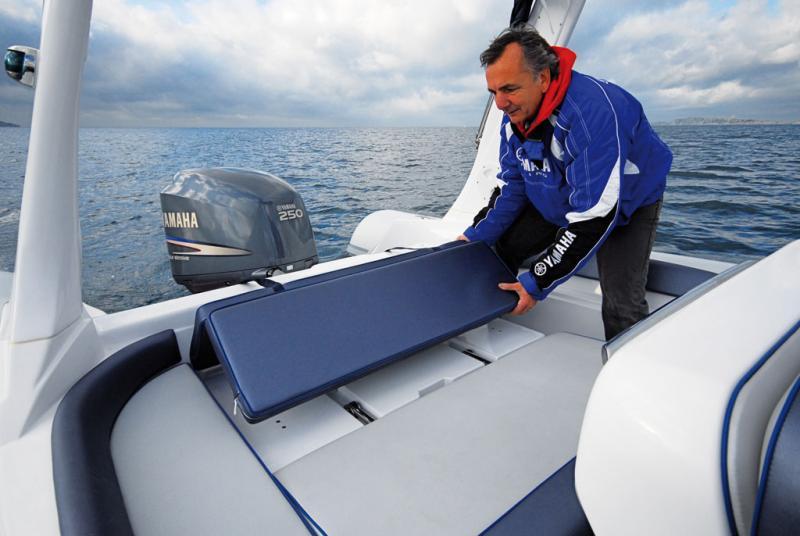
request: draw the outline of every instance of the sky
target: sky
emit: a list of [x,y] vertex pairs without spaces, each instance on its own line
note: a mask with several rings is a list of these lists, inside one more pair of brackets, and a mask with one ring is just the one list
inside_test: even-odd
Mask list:
[[[95,0],[81,102],[81,126],[145,127],[477,126],[488,96],[478,55],[507,23],[513,0],[229,0]],[[800,1],[742,0],[588,0],[568,45],[577,52],[576,70],[620,84],[641,100],[652,122],[699,116],[800,120]],[[0,45],[23,44],[38,47],[42,0],[0,0]],[[0,120],[29,126],[34,92],[3,76],[0,80]]]

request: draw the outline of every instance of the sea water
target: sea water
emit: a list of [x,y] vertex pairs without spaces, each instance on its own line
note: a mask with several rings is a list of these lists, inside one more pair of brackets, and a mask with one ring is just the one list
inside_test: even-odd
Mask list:
[[[475,155],[475,128],[379,128],[269,129],[81,129],[79,162],[81,227],[83,238],[83,300],[110,313],[187,294],[172,279],[166,251],[158,193],[180,169],[223,166],[252,168],[272,173],[291,183],[303,197],[310,215],[321,261],[341,257],[357,222],[375,210],[390,209],[442,216],[456,198],[471,168]],[[767,255],[800,235],[800,125],[657,126],[658,132],[674,152],[655,250],[736,262]],[[0,270],[13,271],[29,129],[1,128],[0,137]]]

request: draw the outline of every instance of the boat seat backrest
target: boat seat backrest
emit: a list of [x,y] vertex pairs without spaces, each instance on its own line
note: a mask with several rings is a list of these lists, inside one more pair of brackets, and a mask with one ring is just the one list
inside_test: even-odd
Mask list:
[[[655,259],[650,259],[648,266],[648,275],[646,281],[646,290],[676,297],[684,295],[692,289],[715,277],[716,273],[711,271],[672,262]],[[591,279],[599,279],[599,270],[597,264],[596,257],[592,257],[576,274]]]
[[725,417],[723,433],[723,490],[726,495],[726,508],[729,522],[739,534],[748,534],[751,530],[758,488],[764,440],[771,435],[770,423],[775,421],[774,415],[782,405],[782,398],[800,372],[800,331],[796,324],[762,356],[757,356],[752,366],[736,385],[730,398]]
[[516,295],[498,289],[498,282],[515,280],[514,276],[490,248],[482,243],[457,242],[375,263],[369,263],[300,285],[290,286],[248,301],[238,299],[218,301],[202,324],[194,328],[204,330],[233,387],[237,402],[248,421],[262,420],[460,333],[485,323],[513,309],[516,303]]
[[[190,361],[195,370],[201,370],[219,365],[219,361],[211,345],[205,326],[207,319],[213,311],[236,304],[250,301],[285,290],[290,290],[324,282],[336,278],[357,273],[365,269],[364,265],[356,265],[329,272],[291,281],[285,284],[280,284],[268,279],[264,284],[266,288],[237,295],[205,304],[198,308],[195,317],[195,328],[192,335],[190,350]],[[397,262],[397,257],[389,257],[368,263],[370,269],[390,264]],[[403,254],[402,258],[406,260],[429,253],[430,249],[413,251]]]

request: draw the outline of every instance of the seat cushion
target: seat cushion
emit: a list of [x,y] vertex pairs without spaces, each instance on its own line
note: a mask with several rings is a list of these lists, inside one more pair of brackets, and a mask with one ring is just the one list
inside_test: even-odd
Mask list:
[[277,475],[313,518],[330,534],[375,534],[378,526],[380,534],[477,534],[486,528],[575,456],[583,413],[594,379],[601,369],[600,341],[567,334],[553,334],[529,345],[418,400],[314,452],[279,471]]
[[411,258],[399,258],[393,263],[371,268],[366,264],[362,271],[299,288],[288,289],[241,303],[236,303],[211,312],[206,322],[210,340],[227,373],[245,417],[252,421],[262,420],[365,375],[370,372],[491,320],[514,308],[517,295],[497,289],[497,283],[515,280],[510,271],[485,244],[460,242]]
[[299,288],[327,281],[348,275],[390,264],[427,254],[431,249],[411,251],[403,254],[380,259],[314,275],[292,280],[283,284],[268,279],[263,283],[266,288],[240,294],[205,304],[197,309],[195,317],[195,326],[192,336],[190,348],[190,361],[197,371],[218,365],[219,361],[208,338],[206,327],[206,322],[210,314],[215,311],[232,305],[246,302],[278,292]]

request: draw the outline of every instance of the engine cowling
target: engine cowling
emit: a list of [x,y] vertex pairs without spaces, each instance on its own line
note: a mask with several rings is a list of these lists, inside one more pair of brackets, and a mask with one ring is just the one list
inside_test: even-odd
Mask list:
[[228,285],[265,278],[277,271],[290,272],[307,268],[319,261],[310,220],[301,196],[286,182],[271,174],[253,170],[234,168],[209,168],[179,171],[174,177],[172,183],[162,190],[161,195],[164,228],[173,278],[194,293]]

